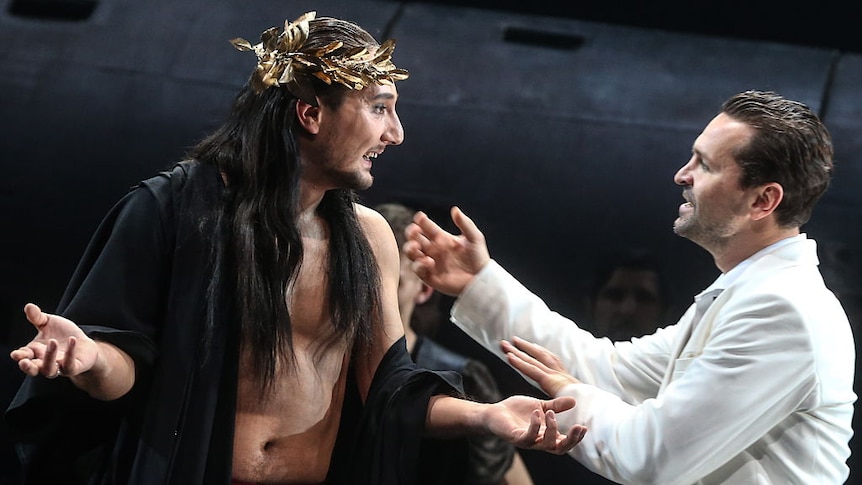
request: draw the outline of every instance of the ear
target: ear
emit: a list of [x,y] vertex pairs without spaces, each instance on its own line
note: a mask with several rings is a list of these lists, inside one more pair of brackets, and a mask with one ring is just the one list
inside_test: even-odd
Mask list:
[[415,304],[420,305],[426,303],[431,297],[434,293],[435,290],[430,286],[422,282],[420,291],[417,295],[415,299]]
[[316,134],[319,132],[320,124],[321,110],[319,106],[319,101],[315,100],[318,105],[313,105],[299,99],[297,99],[295,109],[297,118],[301,126],[310,134]]
[[783,199],[783,188],[779,183],[772,182],[763,185],[757,188],[755,194],[756,197],[751,207],[752,220],[760,220],[772,214]]

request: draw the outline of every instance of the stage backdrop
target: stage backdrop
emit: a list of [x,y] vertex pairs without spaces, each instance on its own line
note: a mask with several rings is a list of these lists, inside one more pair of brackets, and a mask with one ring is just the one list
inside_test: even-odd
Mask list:
[[[254,56],[236,51],[227,40],[239,36],[256,42],[261,31],[310,10],[359,22],[380,39],[397,37],[396,64],[411,71],[410,79],[400,84],[398,109],[407,134],[403,146],[389,148],[374,164],[375,186],[361,195],[367,205],[396,200],[427,211],[444,223],[449,206],[459,205],[480,225],[488,239],[492,255],[562,314],[581,316],[581,298],[595,262],[619,249],[638,247],[655,251],[671,280],[676,314],[718,274],[708,253],[671,232],[682,191],[671,178],[689,157],[692,142],[728,96],[745,89],[773,90],[813,106],[832,130],[836,153],[836,179],[805,230],[820,242],[825,277],[851,312],[854,325],[859,328],[859,253],[862,242],[862,135],[862,54],[831,48],[630,27],[551,16],[409,2],[363,0],[238,2],[227,0],[65,2],[76,7],[62,12],[21,8],[50,2],[0,0],[0,205],[3,226],[0,241],[0,339],[3,356],[33,335],[20,310],[29,301],[52,311],[98,221],[132,185],[181,159],[186,149],[216,127],[254,65]],[[12,361],[1,360],[4,408],[19,377]],[[451,328],[445,333],[454,347],[483,359],[489,358]],[[489,361],[510,391],[530,390],[496,361]],[[538,485],[547,466],[533,465]],[[555,463],[571,463],[567,457],[555,457]]]

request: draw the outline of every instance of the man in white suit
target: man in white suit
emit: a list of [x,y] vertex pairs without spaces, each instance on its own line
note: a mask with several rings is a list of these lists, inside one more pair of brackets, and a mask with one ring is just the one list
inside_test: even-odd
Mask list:
[[482,232],[456,207],[451,214],[462,235],[448,234],[422,213],[416,217],[405,248],[418,275],[439,291],[459,296],[452,310],[452,320],[473,337],[536,382],[551,396],[575,396],[576,408],[557,417],[561,427],[584,423],[590,430],[581,444],[568,453],[593,471],[620,483],[679,484],[839,484],[847,479],[853,405],[854,343],[846,314],[819,274],[815,242],[800,231],[832,177],[832,145],[828,130],[808,107],[770,92],[747,91],[729,98],[694,143],[691,158],[674,176],[684,195],[673,230],[709,251],[722,274],[700,294],[679,321],[648,336],[620,342],[596,338],[553,311],[490,258]]

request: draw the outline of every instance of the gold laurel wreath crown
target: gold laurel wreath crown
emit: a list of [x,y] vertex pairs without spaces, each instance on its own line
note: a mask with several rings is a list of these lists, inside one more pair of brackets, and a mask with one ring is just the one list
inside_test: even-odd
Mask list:
[[344,45],[341,41],[335,41],[312,52],[299,52],[309,36],[309,22],[315,18],[316,12],[312,11],[304,14],[293,22],[285,21],[284,30],[274,27],[270,28],[261,33],[261,42],[255,45],[242,38],[235,38],[230,41],[239,51],[253,51],[257,55],[258,63],[251,79],[252,87],[257,94],[272,86],[289,86],[298,84],[297,74],[309,74],[328,84],[335,82],[354,90],[360,90],[372,83],[383,85],[391,85],[396,81],[404,80],[409,76],[406,70],[396,68],[391,59],[395,46],[395,39],[388,39],[372,53],[366,48],[354,48],[340,55],[332,54]]

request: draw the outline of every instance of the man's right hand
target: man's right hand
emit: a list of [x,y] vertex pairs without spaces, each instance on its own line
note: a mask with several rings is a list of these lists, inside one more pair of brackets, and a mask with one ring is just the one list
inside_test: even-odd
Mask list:
[[71,377],[89,371],[96,362],[99,352],[96,342],[91,339],[73,322],[61,316],[45,313],[35,304],[29,303],[24,308],[25,315],[38,332],[34,339],[25,346],[11,352],[10,356],[24,373],[31,376],[43,375],[47,378],[55,378],[61,375]]
[[29,376],[41,376],[51,379],[63,376],[69,378],[73,384],[99,400],[112,400],[124,396],[135,384],[135,363],[128,354],[111,344],[91,339],[74,322],[58,315],[44,313],[37,305],[30,303],[23,308],[27,318],[38,331],[36,337],[25,346],[11,352],[10,357],[17,362],[20,369]]
[[404,246],[404,252],[412,262],[412,268],[425,283],[443,293],[452,296],[458,296],[474,277],[490,260],[489,254],[484,236],[472,220],[465,215],[459,208],[453,207],[451,211],[452,220],[462,233],[456,236],[444,230],[421,211],[414,216],[414,222],[406,230],[407,241]]

